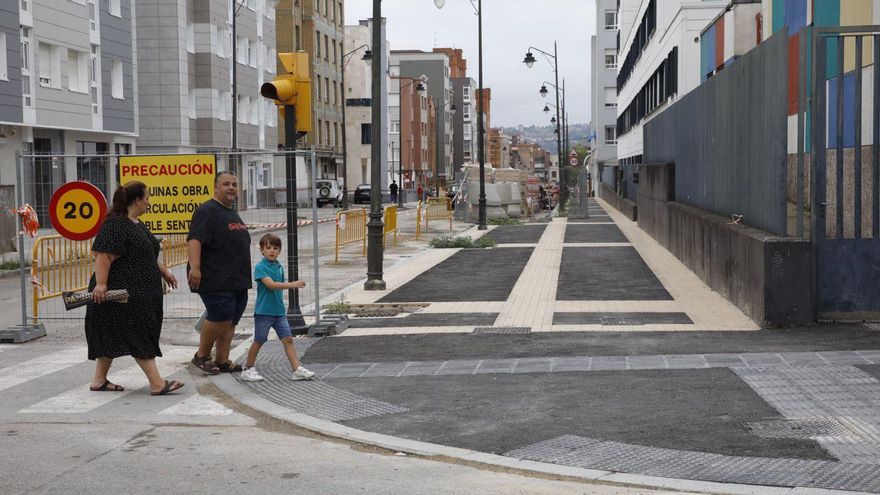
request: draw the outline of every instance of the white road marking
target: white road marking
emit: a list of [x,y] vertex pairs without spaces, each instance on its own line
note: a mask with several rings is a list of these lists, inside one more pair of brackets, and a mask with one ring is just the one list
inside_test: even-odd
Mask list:
[[233,414],[233,410],[206,397],[198,395],[194,395],[160,412],[158,412],[162,415],[193,416],[227,416]]
[[[148,386],[148,380],[138,365],[134,363],[127,368],[107,376],[111,382],[125,387],[125,391],[117,392],[92,392],[89,388],[89,383],[82,384],[75,388],[22,409],[18,413],[45,413],[84,414],[109,403],[139,389]],[[160,373],[166,377],[179,371],[186,366],[186,361],[192,354],[192,348],[174,348],[164,353],[164,357],[157,359],[157,365]]]
[[0,369],[0,391],[8,389],[35,379],[54,373],[83,362],[87,357],[86,347],[78,347],[46,355],[5,368]]

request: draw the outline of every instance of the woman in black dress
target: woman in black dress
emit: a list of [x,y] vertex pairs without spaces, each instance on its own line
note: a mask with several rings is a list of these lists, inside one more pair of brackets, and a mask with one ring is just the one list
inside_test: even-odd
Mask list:
[[[89,284],[94,302],[87,306],[85,325],[89,359],[96,360],[95,374],[90,386],[91,391],[123,391],[123,387],[108,381],[107,375],[115,357],[131,355],[146,374],[153,395],[164,395],[185,385],[181,382],[164,380],[157,369],[155,358],[162,356],[159,346],[159,340],[163,317],[163,280],[174,289],[177,285],[176,278],[158,258],[160,243],[139,219],[149,206],[149,192],[144,183],[133,181],[117,188],[113,196],[112,207],[93,242],[92,251],[95,258],[95,272]],[[107,290],[126,289],[130,295],[127,303],[105,301]]]

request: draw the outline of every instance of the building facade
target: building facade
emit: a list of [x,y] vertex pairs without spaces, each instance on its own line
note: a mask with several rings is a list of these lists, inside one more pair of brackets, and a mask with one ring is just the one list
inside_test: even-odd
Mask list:
[[637,185],[633,175],[642,162],[643,138],[642,125],[648,120],[700,84],[700,51],[699,36],[701,31],[727,7],[727,0],[707,0],[699,3],[680,0],[641,0],[637,13],[631,26],[623,21],[624,7],[630,8],[629,2],[622,3],[618,19],[621,32],[617,64],[617,155],[623,176],[616,178],[623,185],[623,194],[631,198],[637,197]]
[[475,107],[476,82],[469,77],[452,78],[453,94],[453,100],[456,110],[453,116],[453,162],[455,175],[465,163],[478,163],[477,146],[477,119]]
[[429,121],[433,120],[434,142],[434,167],[429,178],[433,187],[443,187],[453,179],[453,114],[451,107],[453,100],[453,92],[450,74],[450,58],[445,52],[402,51],[391,51],[392,67],[398,67],[396,75],[423,80],[426,86],[426,94],[432,98],[434,116],[428,115]]
[[[614,167],[617,163],[617,55],[618,12],[616,0],[597,0],[596,4],[597,34],[591,37],[590,46],[592,59],[591,70],[591,130],[591,150],[590,172],[593,178],[601,176],[599,170]],[[593,184],[597,189],[599,181],[594,180]]]
[[[138,71],[140,115],[139,151],[145,153],[218,153],[218,168],[232,170],[238,175],[241,189],[240,208],[275,207],[275,189],[283,186],[283,176],[275,173],[271,154],[277,147],[277,113],[273,104],[260,96],[259,89],[263,82],[273,79],[276,71],[275,12],[264,2],[248,1],[236,8],[224,0],[199,0],[168,2],[160,0],[138,0],[137,5]],[[233,149],[245,152],[239,157],[222,154]]]
[[489,138],[487,143],[489,159],[488,162],[495,167],[502,168],[511,168],[513,165],[511,161],[511,136],[504,133],[499,129],[496,128],[489,131]]
[[[301,49],[309,53],[310,67],[309,73],[312,80],[312,132],[307,134],[303,140],[303,145],[315,148],[318,162],[317,178],[339,178],[342,174],[342,110],[343,100],[341,86],[345,28],[344,23],[344,2],[340,0],[294,0],[294,9],[297,3],[301,10],[302,22]],[[295,51],[284,46],[281,51]]]
[[[133,152],[138,128],[137,62],[135,24],[130,0],[97,1],[20,0],[0,2],[0,165],[0,184],[11,186],[16,184],[16,154],[93,155]],[[49,225],[48,206],[52,194],[58,186],[73,180],[86,180],[93,183],[109,197],[116,186],[115,161],[97,156],[26,159],[23,164],[24,200],[36,208],[41,225]]]

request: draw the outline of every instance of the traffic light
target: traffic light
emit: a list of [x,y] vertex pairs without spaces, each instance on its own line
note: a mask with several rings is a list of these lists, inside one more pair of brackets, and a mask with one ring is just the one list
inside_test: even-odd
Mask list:
[[288,74],[277,76],[273,81],[264,83],[260,89],[261,96],[274,100],[275,105],[280,106],[281,115],[284,119],[284,107],[293,105],[295,109],[295,115],[296,131],[301,132],[312,132],[311,81],[309,75],[308,54],[303,51],[292,53],[279,53],[278,57]]

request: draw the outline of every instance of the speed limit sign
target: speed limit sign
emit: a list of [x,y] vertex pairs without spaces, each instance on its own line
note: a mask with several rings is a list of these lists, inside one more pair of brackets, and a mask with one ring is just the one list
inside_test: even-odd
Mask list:
[[579,162],[578,158],[574,157],[572,158],[570,158],[569,162],[570,166],[575,167],[577,167],[579,163]]
[[96,187],[90,183],[83,181],[74,181],[63,185],[54,192],[49,205],[49,214],[52,225],[63,237],[73,240],[84,240],[94,237],[97,233],[107,212],[107,204],[103,193]]

